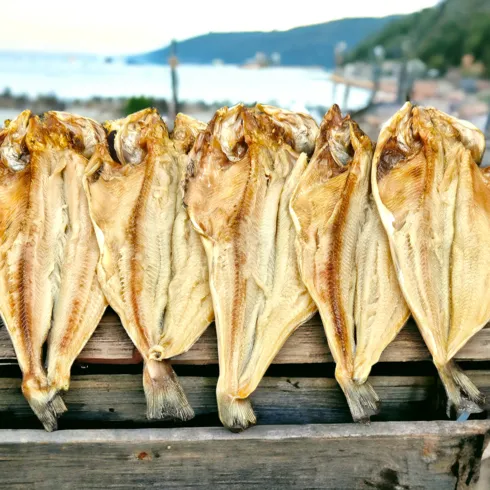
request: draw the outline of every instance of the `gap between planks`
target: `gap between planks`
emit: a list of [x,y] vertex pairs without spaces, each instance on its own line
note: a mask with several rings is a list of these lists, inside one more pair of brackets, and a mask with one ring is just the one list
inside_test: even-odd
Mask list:
[[[136,364],[141,362],[141,357],[122,327],[119,318],[112,310],[108,310],[94,334],[78,358],[78,362],[89,363]],[[315,315],[313,319],[298,328],[285,344],[274,360],[274,364],[299,364],[333,362],[319,316]],[[411,318],[394,341],[386,348],[381,357],[381,362],[431,361],[431,357],[414,322]],[[217,364],[217,348],[215,328],[213,323],[188,352],[174,358],[173,362],[177,364]],[[486,326],[471,339],[456,356],[455,360],[480,361],[490,360],[490,327]],[[0,322],[0,361],[15,361],[15,353],[6,329]]]
[[[163,423],[148,422],[146,418],[146,403],[142,385],[142,376],[135,374],[83,375],[73,377],[70,389],[64,396],[68,411],[60,420],[60,428],[105,427],[115,424],[138,427]],[[260,424],[348,423],[353,421],[344,396],[335,379],[329,378],[265,377],[252,396],[252,402]],[[446,420],[445,409],[438,403],[443,392],[435,376],[374,376],[369,379],[381,401],[381,411],[372,421]],[[219,425],[215,392],[217,378],[209,377],[181,376],[180,381],[196,414],[196,419],[184,424],[188,426],[199,425]],[[18,428],[39,426],[20,390],[20,378],[0,378],[0,426],[6,428]],[[467,371],[468,375],[486,397],[486,410],[490,412],[490,371]]]

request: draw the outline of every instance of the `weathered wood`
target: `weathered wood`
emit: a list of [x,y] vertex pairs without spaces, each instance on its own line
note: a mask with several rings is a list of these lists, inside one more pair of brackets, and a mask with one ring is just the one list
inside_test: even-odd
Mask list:
[[[265,377],[252,397],[259,424],[343,423],[352,421],[344,396],[333,378],[283,378]],[[145,399],[140,375],[85,375],[73,377],[71,388],[64,398],[69,410],[60,421],[60,428],[72,428],[84,426],[103,427],[116,423],[147,424]],[[382,376],[370,378],[382,402],[381,411],[373,420],[385,421],[428,420],[445,416],[444,412],[434,413],[438,391],[436,378],[427,376]],[[20,391],[20,379],[0,378],[0,426],[7,428],[38,427],[38,423]],[[215,396],[216,378],[181,376],[181,381],[197,417],[188,424],[219,425]],[[487,397],[487,410],[490,410],[490,371],[469,371],[469,376]]]
[[[123,329],[116,314],[111,309],[104,316],[99,327],[79,357],[79,362],[90,363],[102,363],[127,364],[140,362],[141,358]],[[310,363],[320,363],[332,361],[321,322],[318,315],[306,324],[300,327],[286,343],[274,361],[277,364]],[[381,362],[397,362],[431,360],[430,355],[414,323],[410,321],[383,353]],[[213,324],[190,351],[175,358],[173,362],[183,364],[217,364],[217,349],[215,329]],[[466,346],[455,357],[460,360],[490,360],[490,329],[488,326],[470,340]],[[15,359],[15,354],[5,327],[0,326],[0,360],[11,361]]]
[[132,488],[213,487],[310,488],[345,489],[356,488],[460,490],[472,487],[478,478],[485,435],[490,431],[490,421],[469,421],[465,423],[446,422],[374,423],[370,426],[348,425],[259,426],[240,434],[232,434],[220,428],[59,431],[51,434],[34,430],[2,431],[0,442],[0,483],[3,488],[25,488],[31,485],[38,489],[67,488]]

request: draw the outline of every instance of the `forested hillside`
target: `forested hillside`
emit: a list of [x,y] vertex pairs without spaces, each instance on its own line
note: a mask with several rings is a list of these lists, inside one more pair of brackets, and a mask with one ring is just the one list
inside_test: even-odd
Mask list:
[[420,58],[431,67],[444,70],[452,66],[458,66],[463,55],[469,53],[473,54],[477,60],[485,64],[487,75],[490,75],[490,0],[446,0],[435,7],[405,16],[387,25],[379,32],[373,35],[353,49],[349,57],[350,60],[360,60],[369,59],[375,46],[380,45],[385,46],[387,58],[396,58],[401,56],[401,42],[406,39],[410,41],[412,55]]

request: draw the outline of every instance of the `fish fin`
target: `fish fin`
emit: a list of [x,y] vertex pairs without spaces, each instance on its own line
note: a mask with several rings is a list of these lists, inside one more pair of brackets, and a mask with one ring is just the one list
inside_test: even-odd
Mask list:
[[38,383],[32,383],[33,379],[22,382],[22,390],[24,395],[33,411],[44,427],[46,431],[51,432],[57,429],[57,418],[62,414],[67,411],[66,407],[62,398],[58,393],[55,393],[47,387],[34,386]]
[[336,378],[344,393],[354,421],[361,423],[369,423],[371,416],[376,415],[379,411],[379,398],[375,391],[369,382],[367,382],[360,384],[355,383],[353,379],[336,373]]
[[354,370],[353,379],[356,385],[361,385],[365,383],[370,373],[372,368],[371,359],[369,359],[365,356],[356,356],[354,362]]
[[247,398],[240,398],[234,397],[226,393],[221,393],[217,390],[217,398],[219,414],[220,419],[223,425],[232,432],[240,432],[251,426],[256,424],[256,417],[249,399]]
[[469,414],[474,413],[479,413],[484,410],[485,398],[482,394],[469,378],[453,360],[441,366],[436,364],[440,377],[445,389],[448,399],[446,412],[448,417],[451,417],[451,409],[454,408],[458,417],[465,412]]
[[194,413],[179,382],[177,377],[169,362],[165,361],[148,360],[144,365],[143,374],[143,383],[147,404],[147,418],[151,420],[158,419],[169,419],[186,421],[194,418]]

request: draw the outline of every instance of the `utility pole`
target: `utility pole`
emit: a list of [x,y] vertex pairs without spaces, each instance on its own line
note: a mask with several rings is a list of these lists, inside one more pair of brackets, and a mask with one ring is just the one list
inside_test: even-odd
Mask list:
[[172,97],[172,101],[169,115],[169,119],[173,122],[176,116],[180,111],[178,99],[178,79],[177,70],[178,62],[176,45],[177,45],[176,41],[172,40],[170,48],[170,56],[168,61],[171,69],[171,77]]
[[379,90],[380,86],[380,82],[382,70],[382,64],[384,60],[385,56],[385,50],[383,46],[377,45],[373,50],[374,59],[373,68],[372,79],[373,83],[373,87],[369,101],[368,107],[374,103],[376,95]]
[[[335,66],[334,73],[337,77],[341,77],[343,75],[343,71],[342,66],[344,62],[344,56],[347,49],[347,45],[344,41],[340,41],[335,45],[334,50],[334,58]],[[335,103],[336,100],[337,82],[335,78],[332,87],[332,101]]]
[[397,103],[401,105],[405,103],[409,99],[411,95],[413,81],[410,81],[410,75],[408,72],[408,62],[411,56],[412,45],[409,39],[405,39],[401,45],[402,54],[402,58],[398,82]]

